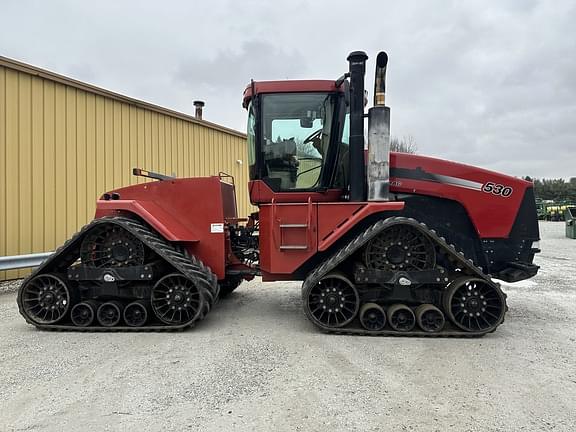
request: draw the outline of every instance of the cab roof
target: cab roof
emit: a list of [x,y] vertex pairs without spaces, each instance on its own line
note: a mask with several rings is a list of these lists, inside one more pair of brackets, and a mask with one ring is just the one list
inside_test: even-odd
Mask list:
[[249,84],[244,91],[243,96],[243,107],[246,108],[253,95],[253,86],[256,94],[277,93],[319,92],[343,92],[342,86],[337,87],[334,80],[283,80],[281,81],[262,81],[258,82],[254,81],[253,84]]

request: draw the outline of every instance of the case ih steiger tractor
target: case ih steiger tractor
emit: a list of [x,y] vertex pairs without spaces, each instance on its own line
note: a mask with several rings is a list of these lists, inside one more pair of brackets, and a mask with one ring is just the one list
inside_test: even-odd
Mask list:
[[[234,181],[228,175],[178,179],[137,169],[134,173],[159,180],[109,191],[98,200],[95,219],[65,243],[22,284],[18,294],[19,310],[28,322],[41,329],[101,331],[169,330],[186,328],[204,319],[221,296],[231,293],[243,280],[261,275],[263,281],[302,280],[302,302],[305,315],[323,331],[353,334],[441,336],[481,336],[495,330],[503,321],[507,308],[505,295],[492,277],[511,282],[533,277],[539,269],[533,262],[539,236],[532,184],[527,181],[462,164],[417,155],[390,152],[389,108],[385,106],[386,53],[377,56],[374,103],[366,116],[364,82],[366,53],[354,52],[349,55],[349,72],[337,80],[252,82],[244,91],[243,105],[248,111],[247,135],[250,200],[260,210],[243,219],[237,216]],[[368,117],[368,150],[364,145],[364,118]]]

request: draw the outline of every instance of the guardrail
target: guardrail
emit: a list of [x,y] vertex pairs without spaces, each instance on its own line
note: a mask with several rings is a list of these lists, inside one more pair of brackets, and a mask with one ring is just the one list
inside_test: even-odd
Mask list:
[[38,266],[49,257],[52,255],[52,252],[44,252],[46,253],[29,254],[25,255],[11,256],[6,256],[0,257],[0,271],[18,269]]

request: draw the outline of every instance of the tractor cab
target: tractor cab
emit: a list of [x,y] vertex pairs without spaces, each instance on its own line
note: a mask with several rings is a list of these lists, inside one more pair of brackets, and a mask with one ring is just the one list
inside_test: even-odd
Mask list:
[[[244,92],[243,105],[248,111],[248,123],[247,127],[249,172],[251,183],[257,184],[273,193],[296,192],[324,192],[331,189],[343,190],[347,187],[348,163],[348,144],[347,136],[343,139],[344,120],[346,112],[343,86],[337,87],[335,81],[270,81],[268,82],[252,82]],[[252,195],[252,202],[260,202]]]

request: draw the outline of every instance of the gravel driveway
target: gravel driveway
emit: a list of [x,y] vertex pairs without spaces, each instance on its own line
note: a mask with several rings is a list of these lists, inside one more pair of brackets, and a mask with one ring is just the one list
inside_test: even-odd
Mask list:
[[0,288],[0,431],[186,431],[268,430],[281,431],[373,430],[414,431],[575,431],[576,423],[576,240],[564,239],[564,223],[541,223],[542,251],[536,262],[543,267],[537,278],[505,287],[510,308],[506,322],[497,332],[480,339],[437,339],[330,336],[318,333],[301,312],[299,283],[245,283],[228,299],[222,301],[199,327],[185,332],[165,334],[95,334],[38,332],[18,315],[13,288]]

